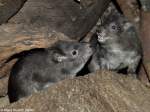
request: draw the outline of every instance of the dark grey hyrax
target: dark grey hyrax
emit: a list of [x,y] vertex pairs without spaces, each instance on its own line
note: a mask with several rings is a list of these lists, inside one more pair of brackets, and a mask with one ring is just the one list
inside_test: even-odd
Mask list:
[[75,76],[84,66],[92,54],[92,50],[89,43],[82,43],[71,41],[58,41],[54,46],[47,49],[37,51],[37,50],[31,52],[27,55],[19,59],[13,67],[10,75],[9,82],[9,86],[8,94],[10,99],[10,103],[18,100],[23,97],[27,96],[33,93],[48,87],[50,85],[63,79],[75,77]]
[[118,12],[117,11],[114,7],[109,7],[109,12],[107,9],[107,13],[108,14],[104,13],[104,17],[102,22],[96,34],[96,37],[94,37],[93,37],[92,41],[96,38],[97,38],[98,43],[96,47],[96,51],[93,56],[91,62],[89,66],[89,70],[92,72],[98,69],[105,69],[117,71],[127,68],[127,73],[136,73],[136,70],[138,65],[140,61],[142,56],[142,52],[141,43],[135,28],[126,18]]

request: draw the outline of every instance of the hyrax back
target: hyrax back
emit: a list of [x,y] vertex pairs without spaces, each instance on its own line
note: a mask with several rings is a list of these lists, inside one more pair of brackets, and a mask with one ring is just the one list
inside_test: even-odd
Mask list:
[[75,77],[76,74],[81,70],[88,60],[92,54],[92,50],[89,43],[82,43],[71,41],[58,41],[56,44],[51,47],[46,49],[33,51],[29,53],[25,56],[20,58],[13,67],[11,73],[9,81],[9,87],[8,94],[11,102],[17,101],[18,100],[23,97],[27,96],[33,93],[48,87],[50,85],[61,80],[71,77]]

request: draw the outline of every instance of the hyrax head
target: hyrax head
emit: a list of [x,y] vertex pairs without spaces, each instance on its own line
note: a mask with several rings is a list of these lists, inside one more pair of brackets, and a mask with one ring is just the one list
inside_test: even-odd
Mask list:
[[98,40],[101,44],[102,43],[106,42],[106,40],[110,40],[113,39],[113,40],[122,34],[122,33],[127,31],[132,25],[123,15],[116,13],[117,14],[113,13],[109,15],[105,20],[99,27],[97,31]]
[[84,43],[73,41],[58,41],[55,45],[54,47],[53,45],[53,49],[56,49],[53,52],[53,59],[54,61],[63,65],[61,68],[63,68],[63,71],[68,73],[68,72],[72,74],[75,74],[81,70],[88,60],[92,54],[93,53],[92,48],[91,48],[89,43]]

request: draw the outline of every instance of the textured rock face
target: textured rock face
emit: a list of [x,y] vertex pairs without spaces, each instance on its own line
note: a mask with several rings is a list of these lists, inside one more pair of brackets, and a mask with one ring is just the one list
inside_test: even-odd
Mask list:
[[150,1],[148,0],[140,0],[141,6],[142,4],[142,9],[145,11],[150,11]]
[[57,84],[52,86],[46,91],[40,92],[33,95],[26,99],[23,99],[13,104],[6,106],[5,109],[30,109],[35,111],[36,112],[90,112],[149,112],[150,108],[150,95],[149,93],[150,89],[145,86],[139,81],[138,80],[131,77],[121,75],[110,72],[102,71],[98,71],[94,74],[95,73],[82,77],[78,77],[74,79],[66,80],[63,81]]
[[[1,98],[0,99],[0,108],[2,108],[10,103],[9,102],[8,96],[6,96]],[[1,112],[1,109],[0,111]]]
[[1,79],[0,82],[0,96],[5,96],[7,93],[8,80],[8,79],[7,75],[6,78]]
[[110,0],[81,0],[81,3],[74,2],[77,0],[43,0],[27,0],[22,9],[13,17],[8,21],[11,23],[24,23],[30,25],[34,25],[34,27],[41,27],[46,26],[50,29],[48,30],[53,30],[64,33],[66,35],[70,37],[75,39],[79,39],[84,36],[87,35],[85,34],[91,30],[91,29],[96,23],[100,15],[102,14]]
[[19,10],[26,0],[0,0],[0,24],[7,22],[10,17],[12,16]]

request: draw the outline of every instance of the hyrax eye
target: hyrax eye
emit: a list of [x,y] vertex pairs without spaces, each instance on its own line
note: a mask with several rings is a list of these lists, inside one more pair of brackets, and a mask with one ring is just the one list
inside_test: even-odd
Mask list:
[[121,27],[118,27],[117,30],[120,31],[121,29]]
[[114,25],[113,24],[112,29],[116,29],[116,26]]
[[72,53],[73,56],[76,56],[78,54],[77,50],[73,50]]

